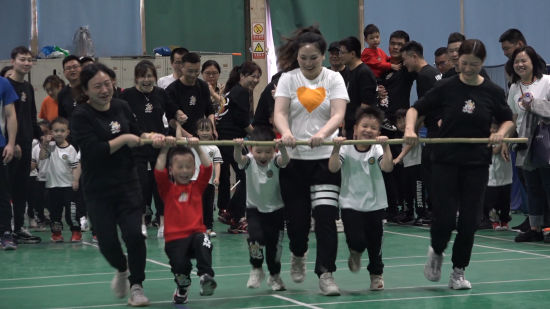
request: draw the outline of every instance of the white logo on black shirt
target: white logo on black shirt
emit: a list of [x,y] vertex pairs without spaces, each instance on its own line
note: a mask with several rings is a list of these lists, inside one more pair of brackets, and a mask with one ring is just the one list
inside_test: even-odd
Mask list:
[[21,92],[20,99],[21,102],[26,102],[27,98],[27,96],[25,92]]
[[120,123],[116,121],[112,121],[110,124],[112,134],[116,134],[121,132],[121,127]]
[[442,79],[443,74],[441,73],[435,76],[436,81],[438,81]]
[[465,100],[465,105],[464,105],[462,110],[465,114],[466,113],[472,114],[474,112],[475,108],[475,102],[474,102],[471,100],[467,100],[466,102]]
[[191,96],[189,101],[189,105],[192,106],[196,105],[197,100],[195,96]]
[[151,103],[147,103],[145,106],[145,111],[143,112],[148,113],[152,113],[153,109],[153,105]]
[[204,233],[203,236],[204,234],[203,242],[202,246],[207,248],[211,248],[211,242],[209,238],[208,234]]

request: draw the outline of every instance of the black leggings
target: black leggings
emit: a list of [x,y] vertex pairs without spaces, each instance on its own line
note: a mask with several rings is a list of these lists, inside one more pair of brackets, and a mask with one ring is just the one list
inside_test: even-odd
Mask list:
[[14,231],[18,231],[24,226],[24,217],[26,206],[27,194],[26,190],[30,172],[31,150],[29,149],[22,149],[22,155],[20,159],[13,158],[11,162],[8,164],[9,182],[11,186],[11,195],[13,207]]
[[52,232],[58,232],[57,223],[62,229],[61,217],[62,219],[63,209],[65,212],[65,220],[71,231],[81,231],[80,222],[77,213],[77,207],[75,202],[75,198],[78,192],[73,191],[72,187],[64,187],[62,188],[47,188],[50,203],[49,207],[52,230]]
[[263,248],[265,247],[265,258],[268,269],[271,275],[279,274],[281,270],[281,265],[282,241],[284,233],[284,208],[268,213],[261,213],[255,208],[247,208],[248,236],[247,240],[249,248],[250,263],[253,267],[258,268],[262,267],[264,256],[264,252]]
[[[238,165],[233,156],[233,147],[224,146],[219,147],[223,160],[220,170],[220,181],[218,189],[218,207],[220,210],[224,209],[228,210],[232,218],[237,222],[241,218],[245,216],[246,204],[246,176],[245,171],[238,168]],[[236,175],[236,181],[239,182],[232,197],[230,197],[230,168],[233,168]]]

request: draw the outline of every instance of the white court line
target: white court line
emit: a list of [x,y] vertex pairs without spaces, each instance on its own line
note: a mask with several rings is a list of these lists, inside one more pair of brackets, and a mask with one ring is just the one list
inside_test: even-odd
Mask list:
[[[162,262],[147,258],[146,261],[148,261],[154,264],[156,264],[167,268],[171,268],[171,266],[165,263],[162,263]],[[81,242],[85,245],[92,246],[96,248],[99,248],[97,244],[86,242]]]
[[[62,275],[44,276],[30,277],[10,278],[4,279],[0,279],[0,282],[11,281],[33,280],[46,279],[56,279],[61,278],[76,277],[91,276],[112,275],[115,273],[113,272],[103,272],[99,273],[94,273],[76,274]],[[166,272],[166,270],[153,270],[147,271],[147,270],[144,272],[149,273],[162,272]]]
[[272,295],[272,297],[287,301],[299,306],[301,306],[312,309],[322,309],[322,308],[309,304],[298,301],[291,298],[290,298],[275,294],[276,295]]

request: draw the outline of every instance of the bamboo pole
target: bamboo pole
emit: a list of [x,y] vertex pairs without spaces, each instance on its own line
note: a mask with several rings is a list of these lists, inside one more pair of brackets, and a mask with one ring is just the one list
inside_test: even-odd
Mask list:
[[[419,143],[434,144],[458,143],[465,144],[489,144],[489,138],[419,138]],[[199,141],[199,145],[233,146],[236,144],[233,140],[210,140],[206,141]],[[380,142],[373,140],[346,140],[341,143],[344,145],[365,145],[380,144]],[[246,140],[242,143],[246,146],[275,146],[277,142],[271,141],[252,141]],[[502,143],[527,143],[529,139],[525,138],[504,138]],[[404,144],[404,139],[389,139],[385,144]],[[188,144],[186,139],[177,139],[177,145],[186,145]],[[309,141],[297,140],[295,145],[309,145]],[[147,145],[152,143],[152,139],[141,139],[142,144]],[[326,141],[321,144],[325,146],[330,146],[336,144],[332,141]]]

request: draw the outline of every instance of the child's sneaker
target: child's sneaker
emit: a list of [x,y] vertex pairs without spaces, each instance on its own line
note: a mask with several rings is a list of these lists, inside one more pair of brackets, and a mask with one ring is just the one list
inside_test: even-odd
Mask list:
[[92,243],[98,243],[98,240],[96,235],[93,235],[92,238]]
[[443,254],[440,255],[435,253],[432,247],[430,245],[428,253],[428,259],[425,265],[424,271],[424,275],[426,279],[436,282],[440,280],[441,274],[441,269],[443,261]]
[[319,278],[319,287],[321,291],[322,294],[326,296],[338,296],[340,295],[340,291],[334,280],[333,276],[331,272],[324,272]]
[[138,284],[133,284],[131,287],[130,292],[130,296],[128,300],[128,304],[131,306],[136,307],[141,307],[149,305],[149,300],[144,294],[144,293],[142,285]]
[[454,267],[452,272],[450,276],[449,285],[448,283],[449,288],[457,290],[470,289],[472,288],[471,283],[467,280],[465,279],[464,274],[464,268],[458,268]]
[[543,229],[543,239],[544,243],[550,243],[550,227],[547,227]]
[[383,276],[381,275],[370,275],[370,279],[371,281],[370,286],[370,290],[373,291],[380,291],[384,289],[384,283]]
[[248,289],[249,288],[259,288],[265,276],[262,268],[252,268],[250,272],[249,277],[247,284]]
[[217,286],[217,284],[213,277],[208,274],[204,274],[200,276],[200,295],[203,296],[208,296],[212,295],[214,291]]
[[220,209],[218,215],[218,219],[221,223],[229,225],[231,224],[231,216],[229,212],[225,209]]
[[80,231],[72,231],[71,242],[81,242],[82,240],[82,232]]
[[0,243],[2,247],[2,249],[7,251],[11,250],[15,250],[17,249],[17,245],[14,240],[13,237],[12,233],[8,231],[7,231],[1,236],[0,241]]
[[500,222],[500,227],[496,229],[499,231],[506,231],[510,229],[509,224],[508,222]]
[[500,222],[496,221],[494,221],[493,223],[492,221],[492,226],[493,230],[495,230],[496,231],[501,229],[501,225]]
[[82,232],[83,231],[87,231],[89,230],[89,226],[87,218],[84,216],[83,215],[80,219],[80,224]]
[[29,227],[30,229],[34,229],[38,228],[38,224],[36,219],[34,218],[29,218]]
[[306,264],[305,264],[307,257],[307,252],[306,252],[303,257],[298,257],[291,253],[291,265],[290,274],[293,281],[297,283],[300,283],[304,281],[306,274]]
[[157,238],[161,239],[164,238],[164,226],[162,225],[160,225],[157,232]]
[[348,266],[351,272],[356,273],[360,271],[361,265],[361,256],[362,254],[356,251],[352,250],[350,250],[350,254],[348,260]]
[[56,243],[60,243],[64,242],[64,239],[61,233],[62,232],[52,232],[51,239],[52,242]]
[[146,238],[148,237],[147,226],[144,224],[142,224],[141,227],[141,231],[143,236]]
[[206,231],[209,237],[212,238],[216,237],[217,236],[216,232],[211,229],[209,229]]
[[248,228],[248,224],[246,218],[242,217],[238,222],[236,222],[232,220],[232,223],[229,229],[228,228],[228,232],[234,234],[247,233]]
[[344,228],[343,221],[341,219],[337,219],[339,220],[336,220],[336,224],[337,232],[339,233],[344,232]]
[[117,298],[122,298],[126,296],[130,287],[130,285],[128,279],[129,275],[129,271],[128,270],[121,272],[117,271],[114,276],[111,282],[111,288],[113,292]]
[[175,304],[186,304],[188,301],[188,289],[186,288],[181,287],[177,287],[175,291],[173,296],[173,300]]
[[284,291],[287,289],[286,288],[279,274],[274,274],[276,275],[270,275],[267,281],[268,286],[270,286],[271,287],[273,291]]
[[22,228],[18,231],[14,232],[14,237],[16,242],[20,244],[36,244],[41,242],[41,238],[37,236],[32,235],[27,229],[23,228]]

